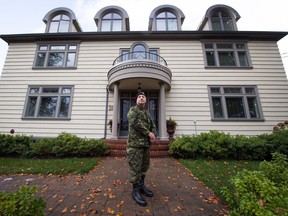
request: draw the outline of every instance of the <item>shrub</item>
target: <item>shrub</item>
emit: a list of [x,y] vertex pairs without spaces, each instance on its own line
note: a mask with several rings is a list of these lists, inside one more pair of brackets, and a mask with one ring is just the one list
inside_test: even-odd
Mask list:
[[195,136],[193,136],[191,137],[186,135],[182,135],[182,137],[178,138],[171,143],[169,144],[169,148],[168,152],[176,157],[187,158],[194,158],[198,152],[199,148],[199,137]]
[[32,142],[32,138],[31,136],[21,135],[20,135],[0,134],[0,155],[21,155],[30,149],[30,145]]
[[45,201],[42,197],[38,197],[34,194],[38,191],[36,186],[27,187],[29,186],[21,186],[19,190],[15,192],[3,193],[5,192],[0,192],[0,209],[1,215],[10,216],[45,216],[44,212],[46,205]]
[[227,188],[222,188],[222,193],[233,211],[229,212],[231,216],[239,216],[246,215],[244,216],[268,215],[288,215],[288,184],[287,176],[288,178],[287,157],[278,153],[273,155],[273,162],[268,162],[266,161],[261,163],[259,171],[249,171],[245,170],[238,173],[232,180],[232,184],[234,188],[234,192],[229,192]]

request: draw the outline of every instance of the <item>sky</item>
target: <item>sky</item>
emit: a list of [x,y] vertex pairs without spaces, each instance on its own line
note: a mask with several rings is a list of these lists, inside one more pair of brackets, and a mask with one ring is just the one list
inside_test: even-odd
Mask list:
[[[83,32],[90,32],[97,31],[97,27],[94,20],[94,17],[98,11],[104,7],[112,5],[120,6],[127,11],[130,22],[130,31],[148,31],[148,26],[149,16],[153,9],[161,5],[167,4],[176,6],[184,13],[185,19],[182,25],[182,30],[193,31],[197,30],[208,8],[217,4],[224,4],[231,7],[237,11],[241,17],[237,23],[238,31],[275,31],[288,32],[288,17],[286,0],[222,0],[131,0],[0,0],[0,35],[11,34],[38,33],[44,33],[46,25],[42,20],[49,11],[58,7],[66,7],[70,9],[74,12]],[[288,36],[278,41],[278,45],[284,66],[286,71],[286,75],[288,75]],[[0,74],[1,74],[6,56],[8,47],[6,42],[0,39]]]

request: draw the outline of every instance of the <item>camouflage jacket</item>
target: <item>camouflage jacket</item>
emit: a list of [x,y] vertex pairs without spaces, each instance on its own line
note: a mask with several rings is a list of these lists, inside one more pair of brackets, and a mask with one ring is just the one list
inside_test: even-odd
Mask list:
[[152,132],[156,137],[156,128],[154,123],[151,117],[149,112],[144,108],[138,107],[140,106],[134,105],[136,106],[131,107],[127,115],[129,123],[129,133],[127,145],[129,147],[148,147],[151,145],[149,137],[149,133]]

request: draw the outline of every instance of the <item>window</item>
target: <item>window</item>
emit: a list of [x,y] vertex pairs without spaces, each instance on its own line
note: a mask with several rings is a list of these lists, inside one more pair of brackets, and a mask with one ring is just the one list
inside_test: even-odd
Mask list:
[[[120,61],[126,61],[132,59],[138,59],[140,60],[145,59],[157,62],[159,62],[158,50],[156,49],[150,49],[143,44],[139,43],[139,44],[134,45],[129,49],[121,49]],[[130,51],[131,49],[131,53]]]
[[174,14],[170,12],[166,11],[161,13],[156,17],[156,27],[158,31],[174,31],[178,30],[177,18],[175,14]]
[[204,43],[205,57],[206,62],[205,63],[207,67],[250,67],[250,60],[249,62],[247,47],[245,43]]
[[103,16],[102,20],[101,31],[121,31],[122,29],[122,18],[118,13],[112,12],[113,13],[109,13],[104,16]]
[[220,11],[216,11],[218,12],[214,12],[211,16],[211,19],[212,29],[216,31],[231,31],[235,30],[234,27],[233,23],[233,19],[227,13]]
[[78,51],[78,45],[76,44],[63,44],[59,45],[55,44],[53,45],[39,44],[37,48],[36,58],[35,63],[35,67],[38,68],[59,68],[76,67],[76,58]]
[[261,113],[259,97],[257,92],[257,88],[254,86],[208,86],[209,93],[211,110],[211,115],[213,120],[262,120],[262,113]]
[[55,16],[54,16],[51,20],[48,32],[50,33],[65,32],[69,32],[69,29],[71,21],[70,17],[64,14],[60,14]]
[[29,86],[28,93],[26,101],[24,113],[23,118],[42,119],[67,119],[70,117],[73,91],[73,87],[69,86],[56,87],[43,87],[35,86],[35,87]]

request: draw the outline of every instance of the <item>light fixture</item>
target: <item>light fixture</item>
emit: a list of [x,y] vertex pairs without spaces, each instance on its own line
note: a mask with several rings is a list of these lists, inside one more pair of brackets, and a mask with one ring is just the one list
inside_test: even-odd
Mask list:
[[138,83],[139,87],[138,88],[138,93],[142,92],[141,85],[140,87],[141,83]]

